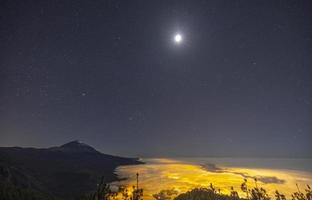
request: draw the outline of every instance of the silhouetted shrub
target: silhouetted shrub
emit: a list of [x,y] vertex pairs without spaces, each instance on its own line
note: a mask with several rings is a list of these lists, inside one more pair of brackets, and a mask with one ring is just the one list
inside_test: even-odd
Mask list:
[[195,188],[195,189],[179,195],[174,199],[177,200],[230,200],[237,199],[237,197],[234,198],[228,195],[225,195],[217,192],[211,189],[207,188]]

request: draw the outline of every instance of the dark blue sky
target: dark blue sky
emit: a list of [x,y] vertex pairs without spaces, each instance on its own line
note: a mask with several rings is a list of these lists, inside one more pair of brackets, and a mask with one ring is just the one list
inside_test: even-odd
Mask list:
[[[308,0],[302,1],[219,1],[133,1],[101,0],[89,1],[71,0],[21,1],[8,0],[0,2],[0,146],[28,146],[47,147],[78,139],[106,153],[134,156],[311,156],[312,123],[312,2]],[[180,45],[173,44],[172,37],[178,31],[183,35],[184,41]]]

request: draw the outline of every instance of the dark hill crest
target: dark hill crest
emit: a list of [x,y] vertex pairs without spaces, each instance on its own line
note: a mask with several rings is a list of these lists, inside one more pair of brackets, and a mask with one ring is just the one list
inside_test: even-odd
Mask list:
[[92,147],[88,145],[77,140],[75,140],[62,145],[58,147],[53,147],[49,149],[54,150],[56,150],[66,152],[73,153],[77,152],[75,153],[101,153]]
[[56,198],[70,200],[92,191],[102,176],[106,182],[110,182],[118,180],[117,176],[114,174],[115,168],[121,165],[139,164],[143,163],[134,158],[127,158],[104,154],[98,151],[89,145],[77,141],[73,141],[60,146],[48,148],[32,148],[10,147],[0,147],[0,185],[8,185],[11,187],[23,189],[28,189],[41,194],[56,197]]

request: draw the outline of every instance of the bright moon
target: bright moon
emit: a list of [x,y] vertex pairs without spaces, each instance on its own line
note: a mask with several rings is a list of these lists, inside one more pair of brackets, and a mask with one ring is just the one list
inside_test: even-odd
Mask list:
[[181,43],[183,38],[182,39],[182,35],[180,34],[176,34],[174,37],[174,41],[177,43]]

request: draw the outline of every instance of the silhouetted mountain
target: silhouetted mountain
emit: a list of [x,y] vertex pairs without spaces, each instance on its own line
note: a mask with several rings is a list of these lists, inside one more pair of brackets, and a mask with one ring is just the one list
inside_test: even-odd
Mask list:
[[50,150],[59,151],[75,153],[81,153],[85,152],[94,153],[100,153],[92,147],[83,143],[82,143],[78,141],[74,141],[67,143],[59,147],[53,147],[49,148]]
[[107,182],[118,180],[114,172],[115,168],[120,165],[138,164],[142,163],[137,160],[138,159],[121,157],[103,154],[91,147],[77,141],[73,141],[58,147],[53,147],[44,149],[12,147],[0,147],[0,184],[12,187],[30,190],[46,196],[56,197],[64,199],[72,199],[92,191],[102,175]]

